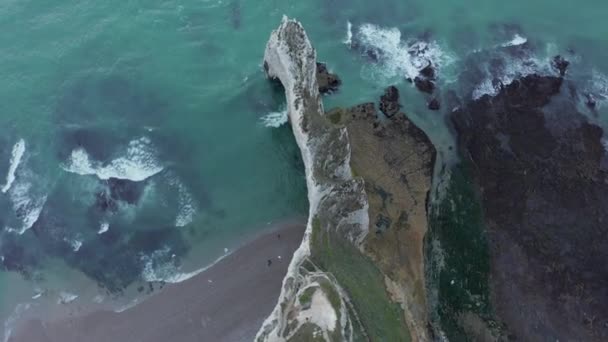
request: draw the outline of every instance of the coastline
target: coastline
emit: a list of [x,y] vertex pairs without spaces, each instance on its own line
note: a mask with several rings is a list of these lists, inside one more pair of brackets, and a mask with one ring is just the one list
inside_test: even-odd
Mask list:
[[120,312],[98,311],[65,319],[44,321],[34,320],[24,322],[14,329],[14,334],[7,340],[13,342],[52,342],[89,341],[93,342],[116,341],[198,341],[203,340],[226,341],[251,341],[264,320],[272,310],[280,292],[282,281],[294,252],[300,245],[304,232],[304,224],[291,221],[280,224],[272,230],[244,245],[196,276],[182,282],[168,285],[156,294],[137,305]]

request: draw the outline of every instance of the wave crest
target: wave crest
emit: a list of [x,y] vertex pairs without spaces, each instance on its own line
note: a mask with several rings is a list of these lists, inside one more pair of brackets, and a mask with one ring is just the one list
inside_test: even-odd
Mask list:
[[99,162],[90,159],[88,154],[85,150],[81,148],[73,150],[68,163],[63,167],[66,171],[82,175],[96,175],[99,179],[106,180],[110,178],[123,179],[134,181],[142,181],[162,171],[164,166],[159,165],[154,148],[148,138],[144,137],[131,141],[128,145],[125,156],[112,160],[108,165],[103,165]]

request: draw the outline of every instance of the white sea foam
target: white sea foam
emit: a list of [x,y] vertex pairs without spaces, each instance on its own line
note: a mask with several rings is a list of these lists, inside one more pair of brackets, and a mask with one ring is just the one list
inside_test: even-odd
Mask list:
[[8,342],[12,334],[12,330],[14,327],[14,325],[21,317],[32,305],[29,303],[19,303],[15,308],[12,314],[8,317],[4,323],[4,336],[3,341]]
[[18,182],[11,187],[9,194],[13,207],[14,212],[17,213],[17,217],[21,222],[21,227],[17,229],[10,228],[6,230],[18,232],[18,234],[22,234],[33,226],[38,219],[41,213],[47,198],[46,195],[37,197],[32,192],[32,185],[28,182]]
[[549,59],[542,59],[530,53],[514,57],[506,54],[500,56],[504,63],[504,67],[500,69],[486,65],[482,71],[486,76],[474,89],[472,93],[473,100],[476,100],[485,95],[496,96],[502,87],[510,84],[516,79],[533,74],[550,74],[554,73],[551,67],[551,63]]
[[500,45],[503,47],[516,46],[517,46],[525,44],[528,40],[524,37],[518,34],[515,34],[511,40]]
[[175,220],[175,227],[181,227],[186,226],[192,222],[197,210],[196,209],[196,204],[191,194],[183,183],[177,180],[176,184],[178,191],[178,204],[179,206],[178,213]]
[[63,240],[71,245],[73,251],[76,252],[80,249],[83,243],[81,240],[77,239],[68,239],[66,238]]
[[352,39],[353,35],[352,30],[352,24],[349,20],[347,23],[347,32],[346,37],[343,42],[345,44],[351,46],[352,44]]
[[125,179],[133,181],[142,181],[162,171],[163,167],[158,162],[155,151],[149,139],[144,137],[131,141],[128,145],[126,152],[124,156],[113,160],[107,165],[103,165],[99,162],[91,160],[85,149],[80,148],[73,150],[70,158],[67,164],[63,166],[66,171],[82,175],[95,175],[99,178],[105,180],[110,178]]
[[102,222],[100,225],[100,229],[98,230],[98,234],[102,234],[108,231],[110,226],[108,222]]
[[608,76],[596,70],[594,70],[592,74],[591,80],[591,84],[589,92],[594,96],[594,100],[596,101],[596,105],[599,109],[608,99]]
[[15,179],[15,173],[22,159],[26,148],[24,139],[20,139],[13,147],[10,160],[10,164],[6,179],[6,184],[2,187],[1,192],[5,193],[9,190]]
[[119,313],[123,312],[129,309],[134,307],[139,303],[139,299],[137,298],[135,298],[128,303],[114,310],[114,312]]
[[158,250],[149,255],[142,256],[141,259],[144,263],[144,268],[142,272],[142,278],[148,282],[154,282],[177,283],[185,281],[203,272],[212,267],[229,255],[230,253],[226,252],[210,264],[200,269],[190,272],[180,272],[179,268],[172,262],[159,262],[159,259],[165,259],[170,251],[168,247],[163,249]]
[[78,295],[65,291],[61,291],[58,296],[58,299],[57,304],[67,304],[72,302],[78,298]]
[[284,110],[276,112],[272,112],[268,114],[261,118],[263,124],[267,127],[277,128],[287,123],[289,119],[287,111],[287,109]]
[[404,41],[400,30],[396,28],[385,28],[371,24],[364,24],[359,27],[356,38],[359,42],[367,48],[378,52],[379,61],[382,65],[382,72],[386,78],[402,77],[413,78],[419,75],[419,72],[431,62],[435,68],[440,68],[452,62],[453,58],[443,51],[437,42],[428,42],[417,40]]

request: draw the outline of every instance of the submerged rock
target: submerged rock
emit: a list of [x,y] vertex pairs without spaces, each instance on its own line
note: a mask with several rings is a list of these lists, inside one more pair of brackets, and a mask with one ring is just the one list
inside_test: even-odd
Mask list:
[[440,110],[440,103],[438,99],[437,98],[433,98],[428,102],[427,107],[428,105],[428,109],[435,111]]
[[318,85],[319,91],[321,94],[325,94],[334,92],[338,90],[341,84],[340,78],[335,74],[329,72],[325,63],[316,62],[316,74]]
[[422,92],[430,94],[435,90],[435,85],[433,81],[427,78],[419,76],[418,76],[414,79],[414,83],[417,88],[418,89]]
[[143,192],[146,182],[136,182],[129,180],[125,179],[109,178],[106,182],[109,188],[111,198],[117,201],[122,201],[129,204],[136,204],[139,200]]
[[395,86],[391,86],[386,88],[384,93],[380,99],[380,105],[379,107],[381,112],[389,118],[393,116],[398,113],[401,107],[399,103],[399,90]]

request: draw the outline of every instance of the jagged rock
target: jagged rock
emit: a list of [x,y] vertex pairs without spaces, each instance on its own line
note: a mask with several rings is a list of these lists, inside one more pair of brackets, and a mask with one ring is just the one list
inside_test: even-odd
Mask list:
[[341,80],[336,74],[330,73],[324,63],[316,62],[317,70],[317,80],[320,94],[325,94],[334,92],[338,90],[341,84]]
[[470,159],[481,198],[490,247],[492,304],[498,316],[508,327],[507,333],[521,340],[565,340],[607,341],[608,335],[608,268],[602,267],[608,258],[608,175],[601,162],[607,157],[602,143],[603,130],[590,122],[572,106],[560,108],[558,112],[544,112],[543,108],[560,90],[563,81],[561,77],[529,75],[504,86],[495,97],[485,96],[452,113],[453,120],[463,158]]
[[564,76],[568,67],[570,63],[560,55],[558,55],[553,58],[552,63],[552,67],[558,71],[561,76]]
[[597,102],[595,98],[592,94],[588,93],[586,94],[585,95],[585,103],[588,108],[592,110],[595,110],[597,105]]
[[399,103],[399,93],[398,89],[394,86],[389,86],[385,91],[385,93],[381,96],[380,101],[380,105],[379,107],[381,112],[389,118],[393,116],[398,113],[401,107]]
[[429,63],[427,66],[420,70],[419,74],[424,77],[431,80],[435,80],[436,78],[436,74],[435,69],[432,64],[433,63]]
[[417,76],[414,80],[415,85],[420,91],[431,94],[434,90],[435,89],[435,85],[433,81],[429,79],[423,77]]
[[440,103],[438,99],[437,98],[433,98],[428,102],[427,107],[428,105],[428,109],[435,111],[440,110]]

